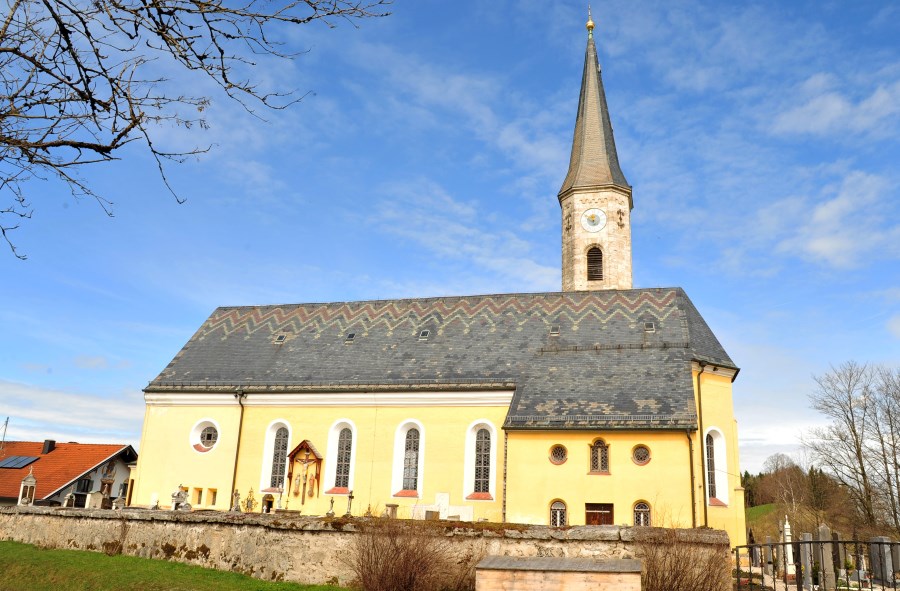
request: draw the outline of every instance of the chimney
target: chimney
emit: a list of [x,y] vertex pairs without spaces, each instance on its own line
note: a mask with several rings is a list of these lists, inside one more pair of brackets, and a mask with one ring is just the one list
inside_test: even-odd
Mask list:
[[55,449],[56,441],[48,439],[44,441],[42,450],[41,454],[44,455],[49,453]]

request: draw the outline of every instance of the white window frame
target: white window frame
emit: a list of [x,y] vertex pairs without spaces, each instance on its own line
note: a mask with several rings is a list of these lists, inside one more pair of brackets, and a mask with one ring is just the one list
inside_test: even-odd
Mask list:
[[[568,506],[566,502],[561,499],[556,499],[550,503],[548,510],[549,516],[548,525],[551,527],[563,527],[568,526],[569,522],[568,515]],[[554,524],[554,511],[562,511],[563,518],[561,523]],[[562,505],[561,509],[553,507],[558,503]]]
[[392,465],[391,496],[398,496],[399,492],[403,490],[403,481],[406,435],[413,427],[419,431],[419,441],[416,492],[418,498],[422,498],[424,475],[424,464],[426,435],[425,429],[421,422],[411,417],[402,421],[395,431],[394,452]]
[[721,430],[717,426],[707,428],[702,440],[703,459],[704,457],[703,470],[704,482],[706,482],[706,501],[709,505],[710,499],[708,481],[708,460],[706,446],[706,435],[712,435],[713,439],[714,463],[714,479],[716,487],[716,494],[715,498],[726,506],[729,502],[728,479],[728,468],[726,443],[725,438]]
[[350,419],[342,418],[335,421],[331,426],[329,430],[326,452],[324,488],[327,494],[345,494],[343,493],[329,493],[328,491],[335,489],[336,471],[339,436],[342,429],[347,428],[351,429],[351,452],[348,482],[348,492],[354,490],[355,474],[355,468],[358,438],[358,433],[355,424]]
[[497,468],[497,451],[498,439],[497,430],[493,423],[487,419],[479,419],[472,422],[467,428],[466,433],[464,460],[464,475],[463,482],[464,500],[474,493],[475,482],[476,439],[477,432],[484,427],[489,431],[491,439],[490,456],[490,462],[489,493],[492,499],[483,499],[487,501],[497,500],[496,486]]
[[639,526],[652,526],[652,506],[646,501],[641,500],[634,503],[632,507],[632,513],[633,525],[638,528],[639,524],[637,522],[638,506],[642,505],[646,506],[646,511],[641,511],[642,514],[645,513],[647,517],[647,523]]
[[[191,447],[195,453],[204,454],[214,452],[219,446],[222,440],[223,433],[218,421],[210,417],[205,417],[196,421],[189,434],[189,442]],[[203,430],[208,427],[214,427],[217,434],[216,441],[212,447],[208,448],[201,445],[200,440]]]
[[[282,418],[278,418],[270,422],[266,429],[262,452],[262,464],[260,486],[258,490],[262,490],[271,487],[271,481],[274,453],[274,446],[276,434],[279,428],[283,427],[288,430],[288,436],[287,453],[291,452],[292,434],[293,434],[291,426],[287,420]],[[286,483],[287,473],[287,465],[288,459],[286,454],[285,475],[285,480],[282,484],[286,493],[290,486]]]

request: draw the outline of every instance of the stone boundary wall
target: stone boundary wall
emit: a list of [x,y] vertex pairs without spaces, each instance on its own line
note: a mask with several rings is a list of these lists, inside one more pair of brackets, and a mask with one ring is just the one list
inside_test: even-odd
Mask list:
[[[301,516],[294,513],[250,514],[209,511],[179,512],[130,509],[118,510],[96,510],[38,507],[0,507],[0,538],[50,548],[87,550],[177,561],[211,568],[241,572],[262,579],[292,581],[311,584],[348,584],[353,578],[349,557],[354,537],[367,522],[367,518],[329,519]],[[660,528],[635,528],[620,526],[581,526],[561,528],[507,524],[452,522],[432,522],[458,549],[458,555],[477,562],[483,556],[594,558],[635,559],[636,538],[651,540]],[[726,554],[729,550],[728,536],[722,530],[680,530],[678,539],[691,544],[720,547]]]

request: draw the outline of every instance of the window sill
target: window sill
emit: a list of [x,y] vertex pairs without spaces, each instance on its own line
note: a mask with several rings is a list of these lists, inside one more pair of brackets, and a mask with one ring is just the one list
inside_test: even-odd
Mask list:
[[348,495],[350,492],[349,488],[345,487],[334,487],[324,492],[324,494],[338,495]]
[[466,500],[481,500],[492,501],[494,500],[493,496],[489,493],[480,493],[476,492],[471,494],[466,497]]
[[717,498],[713,497],[711,497],[708,502],[709,506],[720,507],[727,507],[728,505],[722,501]]
[[411,498],[419,498],[419,493],[415,490],[401,490],[393,494],[394,497]]
[[609,476],[611,473],[608,471],[591,471],[587,474],[590,475],[602,475]]

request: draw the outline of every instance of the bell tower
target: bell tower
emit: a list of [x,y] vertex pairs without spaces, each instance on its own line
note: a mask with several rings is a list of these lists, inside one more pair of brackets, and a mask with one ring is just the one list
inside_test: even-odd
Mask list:
[[629,289],[633,288],[630,215],[632,207],[632,191],[619,165],[593,34],[594,25],[589,10],[587,46],[569,169],[558,195],[562,216],[562,291],[580,291],[614,289]]

